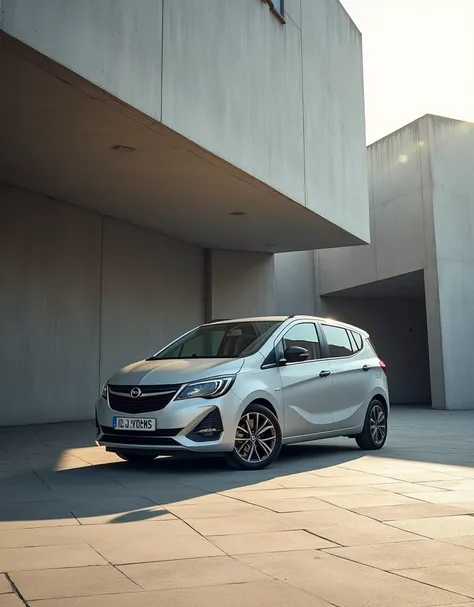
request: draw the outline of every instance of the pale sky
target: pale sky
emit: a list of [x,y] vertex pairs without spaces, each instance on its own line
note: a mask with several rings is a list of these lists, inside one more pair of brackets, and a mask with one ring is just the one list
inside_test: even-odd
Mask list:
[[371,143],[423,115],[429,113],[474,122],[474,0],[340,0],[362,33],[363,40],[367,141]]

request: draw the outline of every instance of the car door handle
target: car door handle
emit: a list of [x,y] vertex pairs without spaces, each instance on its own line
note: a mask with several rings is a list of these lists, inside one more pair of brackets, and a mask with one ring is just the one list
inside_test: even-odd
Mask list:
[[319,375],[321,377],[326,377],[330,375],[331,373],[331,371],[329,370],[322,370]]
[[371,366],[369,365],[364,365],[362,368],[363,371],[366,372],[370,370],[371,368]]

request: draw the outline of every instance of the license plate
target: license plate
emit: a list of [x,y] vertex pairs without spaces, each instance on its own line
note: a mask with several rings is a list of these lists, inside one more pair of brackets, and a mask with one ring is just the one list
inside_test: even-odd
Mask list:
[[113,417],[113,425],[114,429],[119,430],[151,431],[154,431],[156,428],[156,420],[152,418],[153,419],[137,418],[133,418]]

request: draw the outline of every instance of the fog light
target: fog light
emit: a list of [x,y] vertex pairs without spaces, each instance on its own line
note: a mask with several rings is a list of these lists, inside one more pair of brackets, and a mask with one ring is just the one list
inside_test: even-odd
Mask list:
[[209,412],[207,416],[200,422],[188,433],[187,438],[194,441],[199,442],[215,440],[218,440],[222,434],[223,428],[222,420],[218,409],[216,408]]

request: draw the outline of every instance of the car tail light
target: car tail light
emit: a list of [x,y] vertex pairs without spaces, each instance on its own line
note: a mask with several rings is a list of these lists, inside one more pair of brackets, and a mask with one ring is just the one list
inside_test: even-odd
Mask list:
[[386,375],[387,373],[387,368],[386,364],[382,361],[380,359],[379,364],[381,368],[384,372]]

